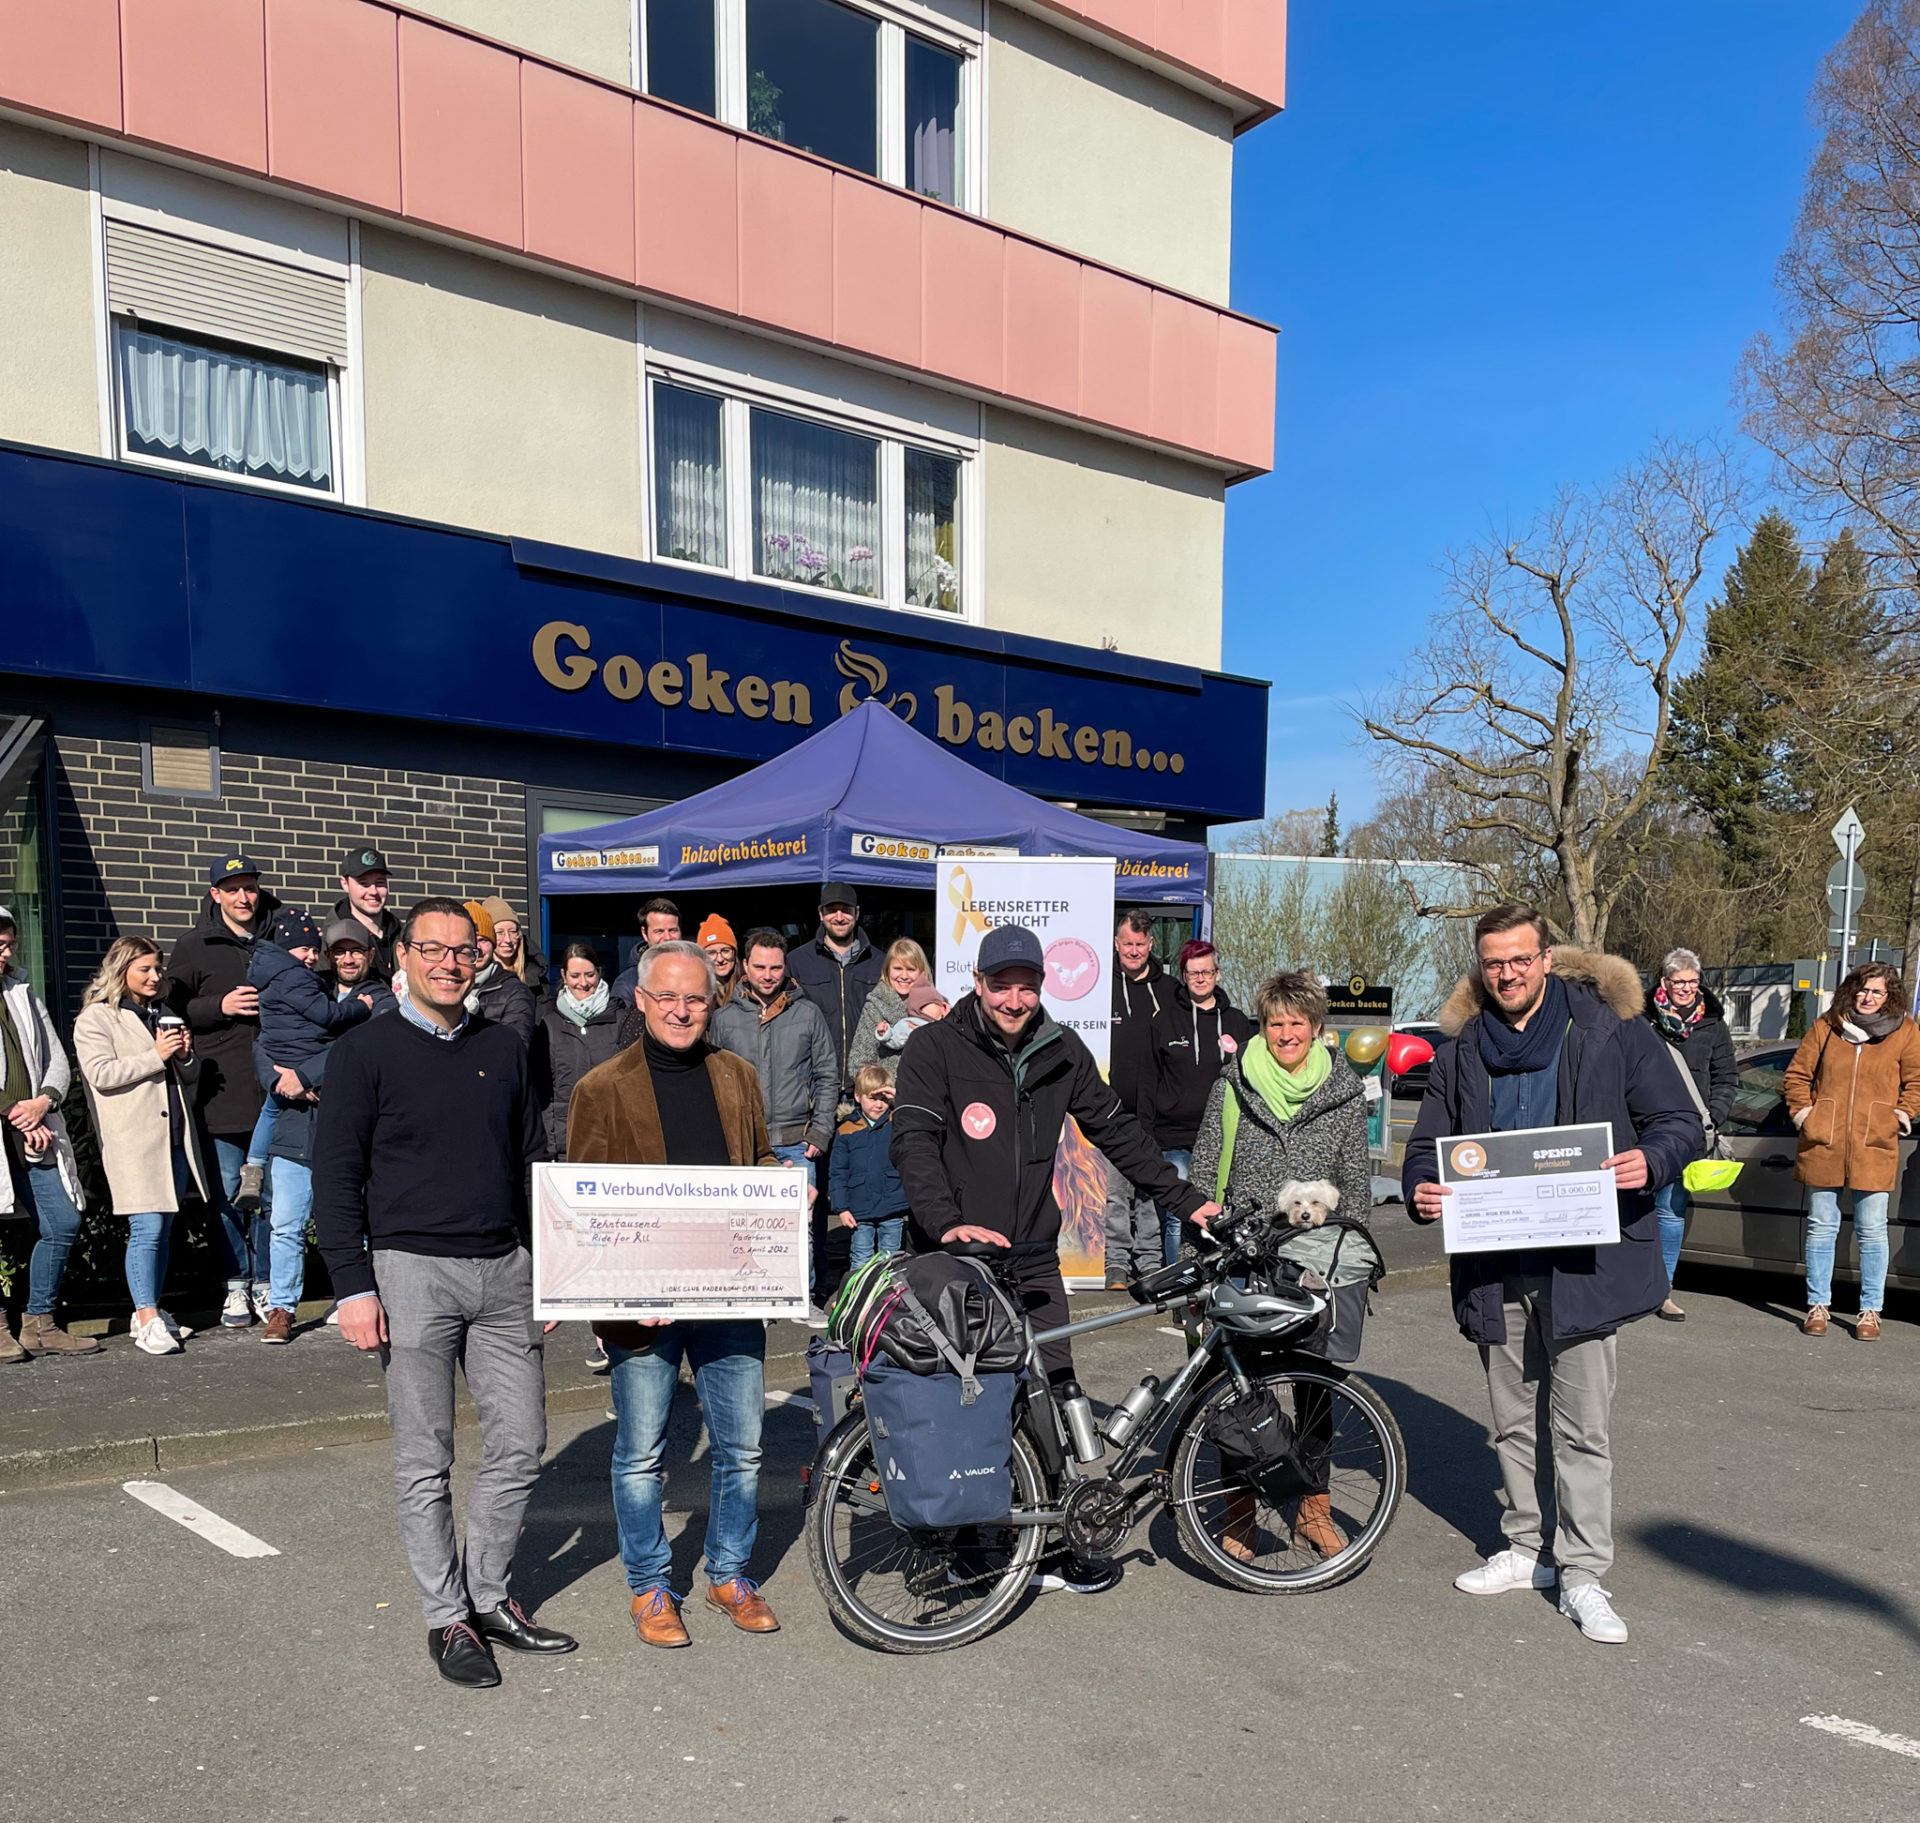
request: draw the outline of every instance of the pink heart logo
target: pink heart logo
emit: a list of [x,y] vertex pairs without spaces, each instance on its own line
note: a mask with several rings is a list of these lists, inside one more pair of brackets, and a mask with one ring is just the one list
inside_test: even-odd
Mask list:
[[966,1106],[961,1115],[961,1124],[967,1135],[976,1140],[984,1140],[992,1135],[997,1125],[997,1119],[992,1107],[982,1102],[976,1102]]

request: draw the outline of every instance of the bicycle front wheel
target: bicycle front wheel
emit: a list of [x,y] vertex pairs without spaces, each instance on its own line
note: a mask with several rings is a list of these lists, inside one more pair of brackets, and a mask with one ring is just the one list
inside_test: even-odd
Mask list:
[[[884,1651],[905,1654],[947,1650],[980,1638],[1006,1617],[1024,1592],[1043,1551],[1044,1526],[984,1526],[937,1534],[914,1534],[895,1526],[888,1511],[864,1413],[855,1409],[828,1436],[813,1472],[805,1525],[809,1566],[835,1621],[856,1640]],[[1045,1480],[1027,1436],[1015,1430],[1011,1465],[1015,1512],[1044,1507]]]
[[1363,1569],[1391,1524],[1407,1482],[1406,1450],[1396,1422],[1379,1395],[1356,1376],[1302,1363],[1254,1376],[1256,1384],[1274,1392],[1298,1439],[1295,1459],[1281,1477],[1251,1477],[1226,1458],[1209,1433],[1211,1419],[1238,1394],[1232,1379],[1222,1378],[1193,1408],[1174,1445],[1171,1471],[1174,1517],[1183,1548],[1202,1568],[1238,1588],[1262,1594],[1306,1593],[1333,1587]]

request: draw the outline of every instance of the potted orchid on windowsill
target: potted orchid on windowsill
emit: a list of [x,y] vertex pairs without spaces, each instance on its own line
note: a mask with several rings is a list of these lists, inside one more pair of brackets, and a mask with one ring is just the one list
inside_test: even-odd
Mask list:
[[766,535],[760,573],[769,578],[871,597],[879,592],[872,578],[877,555],[871,547],[860,543],[847,548],[843,568],[835,568],[831,556],[811,544],[803,533],[776,532]]

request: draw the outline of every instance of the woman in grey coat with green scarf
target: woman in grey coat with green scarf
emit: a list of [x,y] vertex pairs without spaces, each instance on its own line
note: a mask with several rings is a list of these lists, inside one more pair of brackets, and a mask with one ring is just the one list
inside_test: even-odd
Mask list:
[[[1365,1089],[1341,1052],[1323,1041],[1328,998],[1318,982],[1303,973],[1281,973],[1264,982],[1253,1002],[1258,1035],[1225,1062],[1209,1099],[1192,1155],[1191,1180],[1228,1208],[1251,1203],[1270,1215],[1277,1212],[1283,1187],[1331,1184],[1339,1197],[1322,1224],[1303,1227],[1278,1250],[1336,1287],[1374,1280],[1381,1262],[1366,1221],[1372,1204]],[[1335,1555],[1347,1542],[1333,1521],[1329,1496],[1322,1491],[1301,1498],[1293,1528],[1321,1558]],[[1225,1548],[1249,1560],[1256,1554],[1256,1499],[1250,1491],[1229,1500]],[[1310,1430],[1315,1415],[1301,1410],[1295,1421]]]

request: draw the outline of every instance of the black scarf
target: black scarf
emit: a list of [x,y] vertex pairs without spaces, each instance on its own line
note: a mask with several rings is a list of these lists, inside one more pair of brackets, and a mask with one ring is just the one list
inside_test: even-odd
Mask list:
[[1559,977],[1549,974],[1542,998],[1523,1029],[1517,1029],[1501,1019],[1491,1000],[1478,1019],[1478,1047],[1481,1058],[1491,1073],[1525,1073],[1545,1069],[1552,1063],[1561,1044],[1570,1010],[1565,984]]

